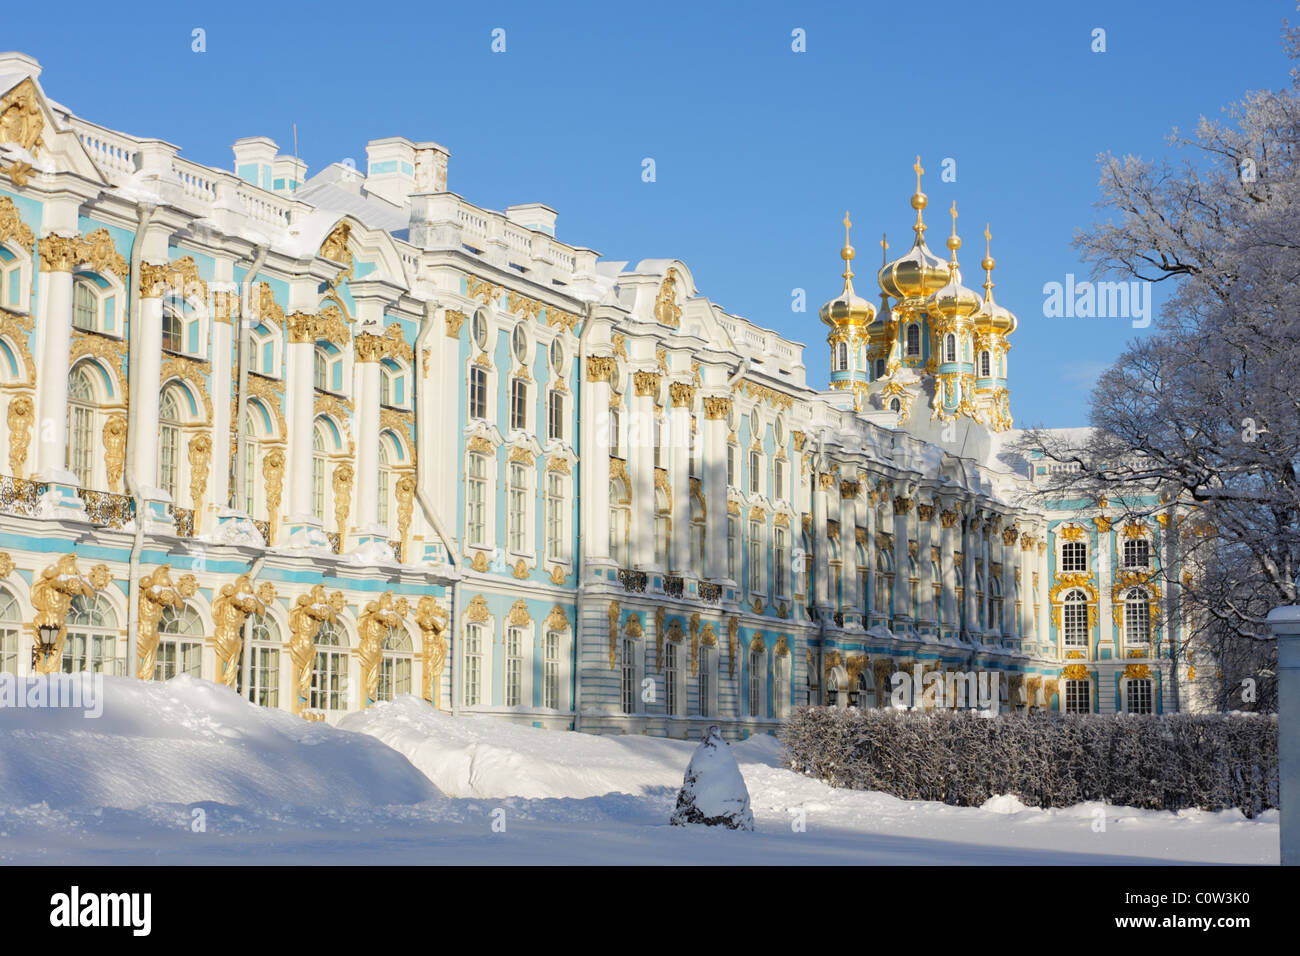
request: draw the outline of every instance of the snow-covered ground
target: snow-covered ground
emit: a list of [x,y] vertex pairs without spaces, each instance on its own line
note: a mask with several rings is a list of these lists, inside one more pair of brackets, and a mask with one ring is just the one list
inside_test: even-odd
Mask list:
[[1278,863],[1277,812],[1250,822],[1234,811],[1165,813],[1087,804],[1052,812],[1024,808],[1013,798],[997,798],[982,808],[958,808],[832,788],[781,767],[781,746],[768,736],[732,745],[750,794],[757,832],[670,826],[668,821],[695,743],[643,737],[596,737],[521,727],[487,718],[451,718],[410,697],[345,718],[337,729],[256,707],[210,683],[180,677],[163,684],[108,678],[103,717],[85,720],[78,711],[0,707],[0,863],[349,863],[858,864],[1169,863]]

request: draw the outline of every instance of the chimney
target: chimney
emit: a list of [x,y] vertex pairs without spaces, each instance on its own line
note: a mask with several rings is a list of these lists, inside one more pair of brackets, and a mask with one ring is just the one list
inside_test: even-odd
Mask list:
[[434,142],[415,143],[415,193],[434,193],[447,191],[447,180],[449,153],[445,148]]
[[272,190],[272,172],[278,145],[268,137],[250,137],[237,140],[233,146],[235,161],[235,173],[243,180],[266,190]]
[[272,173],[272,188],[275,192],[290,194],[296,191],[306,180],[307,164],[295,156],[279,155],[274,158]]
[[508,220],[524,227],[542,232],[554,237],[557,214],[555,210],[543,203],[529,203],[509,206],[505,209],[505,214]]
[[414,189],[416,156],[415,144],[403,137],[389,137],[370,141],[366,147],[368,165],[365,186],[367,191],[399,205],[405,205]]

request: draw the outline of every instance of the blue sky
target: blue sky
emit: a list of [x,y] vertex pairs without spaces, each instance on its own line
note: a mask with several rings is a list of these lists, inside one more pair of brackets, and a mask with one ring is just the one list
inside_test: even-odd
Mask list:
[[[1138,332],[1127,320],[1043,318],[1043,283],[1087,273],[1070,244],[1074,231],[1096,217],[1097,154],[1107,150],[1152,157],[1169,149],[1164,139],[1174,125],[1187,130],[1252,89],[1285,86],[1289,64],[1278,41],[1283,18],[1297,18],[1293,2],[950,3],[833,6],[819,3],[563,4],[311,3],[294,17],[282,5],[211,4],[193,8],[136,0],[130,7],[23,5],[6,12],[0,48],[23,50],[41,61],[46,92],[79,114],[113,128],[178,143],[190,159],[229,169],[234,139],[267,134],[290,152],[292,123],[309,173],[349,156],[363,169],[366,140],[392,135],[440,142],[452,152],[448,188],[485,207],[540,200],[558,209],[557,236],[619,260],[671,255],[688,263],[702,292],[729,310],[805,343],[810,383],[825,382],[828,356],[815,308],[838,292],[843,211],[852,211],[859,294],[874,296],[880,233],[887,230],[895,255],[910,243],[914,155],[925,164],[930,246],[942,252],[950,202],[957,201],[966,283],[978,287],[984,221],[992,222],[998,300],[1021,317],[1010,355],[1012,410],[1018,424],[1083,425],[1091,382]],[[956,160],[957,182],[942,183],[938,174],[945,158]],[[1090,52],[1093,29],[1106,30],[1106,53]],[[206,53],[191,52],[192,29],[206,30]],[[506,53],[491,52],[492,29],[506,30]],[[795,288],[807,290],[808,312],[791,311]],[[641,181],[645,157],[655,158],[657,182]],[[807,52],[790,50],[795,28],[806,31]]]

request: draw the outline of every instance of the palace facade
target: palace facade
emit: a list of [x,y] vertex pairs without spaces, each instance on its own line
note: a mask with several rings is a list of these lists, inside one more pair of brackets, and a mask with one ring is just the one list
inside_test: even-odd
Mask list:
[[833,369],[826,389],[807,382],[801,345],[709,301],[681,260],[612,261],[556,237],[556,211],[538,202],[487,211],[448,190],[448,150],[398,137],[369,142],[366,172],[338,163],[315,174],[264,137],[237,141],[231,171],[195,164],[167,142],[104,129],[46,97],[34,59],[0,53],[0,670],[15,674],[91,670],[155,681],[183,673],[227,684],[254,702],[328,720],[404,692],[420,694],[435,707],[591,732],[693,736],[715,722],[731,737],[770,731],[799,703],[883,706],[896,670],[991,671],[999,676],[1001,708],[1154,712],[1188,699],[1168,651],[1181,637],[1155,573],[1172,555],[1170,509],[1150,500],[1150,520],[1122,522],[1083,502],[1035,502],[1028,496],[1049,466],[1013,450],[1007,348],[1018,319],[994,299],[987,227],[982,294],[964,286],[955,208],[945,257],[926,245],[921,163],[916,166],[914,241],[901,257],[882,256],[878,306],[855,293],[846,215],[842,291],[821,309]]

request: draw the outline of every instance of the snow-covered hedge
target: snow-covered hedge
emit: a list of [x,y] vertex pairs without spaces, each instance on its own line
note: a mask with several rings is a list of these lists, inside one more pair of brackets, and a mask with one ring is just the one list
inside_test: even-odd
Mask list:
[[800,707],[781,731],[792,768],[839,787],[883,792],[905,799],[935,800],[958,806],[979,806],[994,795],[1013,794],[1028,805],[1057,808],[1094,800],[1143,809],[1238,808],[1248,817],[1278,805],[1277,718],[1271,715],[1177,714],[1167,716],[1028,714],[984,716],[967,711],[921,711]]

